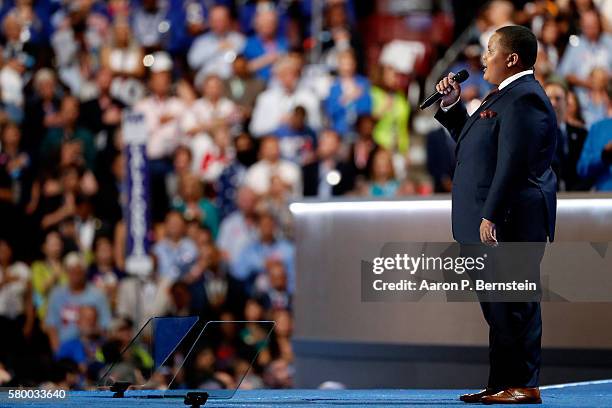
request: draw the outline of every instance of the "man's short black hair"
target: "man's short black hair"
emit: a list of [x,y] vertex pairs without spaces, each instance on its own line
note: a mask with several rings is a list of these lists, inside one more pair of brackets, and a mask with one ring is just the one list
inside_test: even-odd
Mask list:
[[531,68],[535,65],[537,54],[537,41],[536,37],[531,30],[523,26],[515,25],[511,26],[504,26],[495,31],[500,35],[500,43],[505,49],[511,53],[516,53],[519,57],[519,62],[523,68]]

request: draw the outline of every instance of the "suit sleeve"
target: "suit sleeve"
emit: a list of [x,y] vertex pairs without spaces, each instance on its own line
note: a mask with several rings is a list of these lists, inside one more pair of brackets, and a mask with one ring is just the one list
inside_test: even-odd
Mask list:
[[463,128],[468,118],[467,110],[462,102],[456,103],[456,104],[445,113],[440,107],[434,117],[440,123],[450,132],[452,138],[457,142]]
[[501,121],[498,141],[497,162],[495,172],[481,215],[484,218],[497,224],[503,221],[506,209],[520,186],[528,177],[531,158],[535,157],[548,137],[556,137],[545,134],[551,129],[551,120],[550,115],[543,100],[537,94],[526,94],[516,99],[504,113]]

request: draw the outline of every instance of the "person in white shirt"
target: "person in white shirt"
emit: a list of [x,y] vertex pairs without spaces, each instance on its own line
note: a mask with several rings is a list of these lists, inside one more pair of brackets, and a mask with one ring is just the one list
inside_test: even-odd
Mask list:
[[240,117],[236,105],[229,99],[224,96],[224,85],[222,80],[217,74],[211,74],[205,78],[202,84],[202,97],[195,101],[189,110],[182,116],[181,126],[183,131],[188,135],[192,137],[197,137],[209,133],[215,128],[219,126],[231,125],[239,121]]
[[31,276],[29,267],[22,262],[12,262],[12,249],[6,240],[0,240],[0,316],[10,319],[15,319],[24,313],[24,300]]
[[298,86],[300,77],[300,63],[293,57],[284,57],[275,64],[274,69],[275,78],[278,84],[271,87],[262,93],[257,98],[250,125],[250,130],[253,135],[260,137],[274,132],[280,125],[288,123],[293,109],[297,106],[302,106],[307,110],[308,125],[315,130],[321,129],[321,117],[320,100],[310,89]]
[[149,82],[150,96],[142,100],[135,105],[135,110],[144,114],[149,133],[149,138],[147,144],[147,154],[150,160],[164,159],[170,157],[179,143],[181,134],[179,124],[185,110],[183,102],[178,98],[170,95],[171,77],[169,69],[152,70]]
[[231,162],[234,157],[234,149],[232,143],[232,136],[229,127],[225,125],[220,125],[211,130],[210,137],[207,133],[193,140],[191,146],[193,157],[192,171],[203,181],[208,182],[216,182],[223,171]]
[[188,144],[192,152],[193,158],[193,170],[201,179],[214,182],[231,158],[231,146],[230,127],[241,119],[237,106],[229,99],[223,96],[224,92],[224,85],[222,79],[217,74],[212,74],[204,79],[202,86],[202,98],[198,99],[183,116],[181,126],[183,131],[188,137]]
[[269,192],[272,176],[279,176],[283,182],[291,187],[291,192],[294,197],[299,197],[302,193],[302,188],[301,169],[297,164],[280,158],[280,151],[278,139],[272,136],[268,136],[262,139],[260,150],[260,160],[251,166],[248,170],[245,177],[245,184],[258,194],[263,195]]
[[151,181],[151,210],[153,221],[159,221],[163,220],[168,209],[169,205],[165,182],[167,174],[172,171],[171,157],[176,149],[184,140],[180,125],[184,113],[186,109],[185,104],[180,98],[170,95],[172,79],[171,74],[172,62],[166,52],[158,52],[153,54],[153,62],[149,82],[150,96],[135,104],[134,111],[143,113],[147,129],[148,135],[146,150],[149,162],[149,169]]

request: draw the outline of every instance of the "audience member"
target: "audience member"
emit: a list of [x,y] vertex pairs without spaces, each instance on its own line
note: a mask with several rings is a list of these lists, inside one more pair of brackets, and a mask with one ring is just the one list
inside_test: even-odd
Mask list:
[[208,22],[210,29],[207,33],[200,35],[193,43],[188,54],[188,61],[191,68],[197,72],[196,77],[203,77],[211,74],[215,74],[224,79],[230,77],[232,72],[232,63],[245,46],[245,37],[240,33],[232,30],[232,22],[230,10],[222,5],[217,5],[210,8]]
[[299,61],[292,57],[283,57],[274,66],[274,74],[278,84],[267,89],[258,96],[252,116],[249,129],[254,136],[264,136],[274,132],[281,126],[289,124],[292,110],[298,106],[302,106],[307,111],[307,124],[313,129],[318,130],[321,126],[320,102],[317,96],[308,88],[299,85],[300,73]]
[[304,187],[303,192],[303,196],[315,196],[326,199],[331,197],[345,194],[353,189],[355,175],[353,166],[342,160],[340,156],[341,140],[337,132],[332,129],[321,131],[317,153],[317,160],[304,166],[302,170],[303,184]]
[[586,180],[578,176],[576,168],[582,151],[587,134],[587,130],[582,127],[576,127],[566,122],[567,100],[568,93],[565,87],[559,83],[552,82],[545,84],[545,90],[555,111],[559,130],[559,134],[553,168],[556,173],[559,190],[564,191],[571,191],[588,190],[591,184]]
[[291,187],[292,194],[295,196],[301,195],[302,183],[299,166],[292,162],[282,159],[280,155],[280,149],[278,139],[272,136],[267,136],[261,140],[260,151],[260,160],[251,166],[248,170],[245,176],[244,183],[252,189],[256,193],[261,195],[269,193],[271,178],[275,175],[279,176],[285,183]]
[[66,341],[79,335],[77,325],[80,307],[87,305],[96,309],[99,325],[103,331],[110,326],[111,313],[107,299],[102,292],[87,282],[85,259],[79,253],[70,253],[65,257],[64,264],[67,275],[67,284],[55,287],[50,294],[45,324],[52,349],[58,351],[61,344]]
[[163,219],[168,207],[168,198],[165,189],[165,177],[172,170],[169,160],[180,141],[180,129],[179,124],[185,109],[184,105],[180,99],[170,94],[172,77],[170,72],[172,64],[167,54],[157,53],[153,56],[154,60],[149,80],[150,96],[142,100],[135,105],[135,110],[143,113],[148,131],[147,152],[151,177],[153,211],[153,219],[157,221]]
[[23,315],[25,311],[26,296],[29,295],[31,274],[29,267],[25,263],[13,260],[13,250],[10,244],[5,240],[0,240],[0,318],[15,320]]
[[583,98],[592,86],[588,78],[595,67],[602,67],[608,69],[612,64],[612,38],[611,34],[602,32],[601,21],[599,14],[596,10],[588,10],[580,15],[580,23],[581,35],[578,37],[572,37],[561,61],[559,68],[559,73],[565,77],[571,86],[576,87],[576,94]]
[[157,268],[159,276],[169,282],[173,282],[179,279],[188,272],[197,258],[197,248],[194,242],[186,236],[185,223],[183,216],[179,211],[170,211],[166,216],[164,227],[164,238],[159,240],[154,246],[152,251],[157,260]]
[[590,129],[587,137],[577,165],[577,172],[580,177],[588,179],[593,179],[595,182],[595,189],[598,191],[612,191],[612,117],[595,123]]
[[265,272],[266,263],[272,260],[278,260],[282,262],[286,270],[288,283],[287,288],[291,294],[295,287],[294,259],[295,253],[293,245],[288,241],[282,238],[278,238],[278,230],[275,219],[269,214],[261,214],[258,218],[259,234],[258,239],[244,248],[240,254],[235,260],[231,270],[234,277],[240,281],[245,283],[247,289],[247,293],[251,293],[254,281],[261,274]]
[[371,91],[372,107],[372,114],[377,122],[373,132],[374,140],[382,148],[406,155],[408,151],[409,141],[409,132],[408,125],[410,111],[410,107],[406,98],[402,91],[399,74],[395,69],[389,66],[383,66],[381,75],[382,77],[379,85],[373,87]]
[[230,260],[235,259],[242,251],[247,246],[256,240],[257,236],[257,218],[255,210],[258,198],[255,192],[247,186],[243,186],[238,189],[236,196],[237,209],[222,220],[217,239],[217,244],[222,251],[225,259]]
[[317,136],[315,131],[307,125],[307,113],[305,108],[301,106],[297,106],[293,110],[290,115],[288,122],[280,126],[273,134],[279,139],[281,154],[282,158],[295,162],[296,164],[303,165],[309,163],[314,159],[317,140]]
[[55,230],[51,230],[46,234],[42,249],[43,259],[33,262],[31,267],[32,273],[33,299],[40,320],[43,321],[46,315],[48,298],[50,291],[57,285],[63,285],[67,283],[67,276],[62,262],[63,248],[63,243],[61,235]]
[[279,36],[277,31],[278,27],[278,16],[276,11],[271,7],[265,6],[258,8],[255,17],[255,34],[248,38],[243,51],[244,55],[249,61],[249,70],[255,73],[258,77],[267,82],[271,76],[271,67],[288,49],[287,41],[283,36]]
[[98,325],[98,313],[95,307],[88,305],[83,305],[78,308],[78,315],[76,324],[78,332],[76,336],[66,340],[61,343],[56,353],[57,360],[68,359],[78,364],[82,374],[86,374],[92,365],[102,366],[103,362],[100,357],[101,352],[101,348],[104,342],[103,332],[102,328]]
[[117,290],[121,280],[126,277],[126,273],[118,268],[114,262],[112,241],[107,236],[98,236],[95,240],[93,247],[94,249],[94,260],[87,270],[87,278],[89,282],[93,283],[95,287],[105,294],[113,310],[116,303]]
[[359,115],[370,114],[372,110],[372,105],[370,85],[369,81],[363,76],[356,74],[356,63],[354,55],[351,50],[346,50],[338,53],[338,77],[334,82],[324,103],[325,109],[330,121],[331,127],[345,138],[354,130],[354,126]]
[[232,74],[229,78],[225,79],[225,96],[231,99],[237,106],[241,117],[243,118],[245,126],[248,126],[257,97],[265,88],[265,82],[255,76],[249,71],[248,62],[245,56],[241,54],[236,56],[232,64]]
[[174,208],[183,215],[186,220],[197,220],[212,233],[213,238],[217,236],[219,225],[219,221],[217,209],[212,202],[203,196],[203,186],[199,179],[194,174],[186,174],[179,182],[179,196],[175,201]]
[[370,176],[369,195],[376,197],[392,197],[396,195],[400,184],[395,176],[392,153],[388,150],[380,149],[373,156],[371,173]]

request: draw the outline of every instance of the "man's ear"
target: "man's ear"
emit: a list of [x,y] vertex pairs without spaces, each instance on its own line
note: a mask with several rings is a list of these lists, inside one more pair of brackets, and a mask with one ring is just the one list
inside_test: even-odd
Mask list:
[[511,53],[508,57],[506,61],[506,64],[508,68],[510,68],[518,64],[519,62],[519,58],[517,53]]

